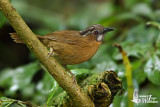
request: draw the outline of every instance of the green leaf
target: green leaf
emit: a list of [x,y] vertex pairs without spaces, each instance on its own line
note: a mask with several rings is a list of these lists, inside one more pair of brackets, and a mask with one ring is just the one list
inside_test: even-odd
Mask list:
[[103,61],[100,63],[96,64],[95,70],[94,68],[93,71],[97,73],[105,71],[113,70],[113,71],[117,70],[117,65],[115,64],[116,63],[111,60],[107,60],[109,61]]
[[132,43],[142,43],[146,44],[146,43],[150,44],[154,42],[157,38],[159,35],[159,31],[156,29],[149,27],[151,28],[146,27],[146,24],[144,23],[140,23],[142,24],[139,24],[129,29],[126,36],[127,36],[125,40]]
[[[151,44],[145,43],[147,44],[138,43],[134,44],[130,42],[123,42],[122,45],[123,49],[127,52],[127,56],[132,57],[138,58],[142,58],[143,56],[143,60],[145,58],[147,58],[146,53],[149,52],[147,51],[151,49]],[[122,58],[121,54],[119,53],[117,49],[114,51],[113,58],[116,60],[121,60]]]
[[147,4],[143,3],[140,3],[136,4],[134,7],[133,5],[132,12],[134,14],[141,15],[149,17],[153,16],[152,13],[153,13],[151,9]]
[[160,34],[156,42],[156,46],[159,50],[160,49]]
[[0,12],[0,29],[6,21],[6,19],[4,15],[3,15],[1,11]]
[[160,23],[156,22],[147,22],[147,25],[150,25],[159,29],[160,29]]
[[[44,94],[48,94],[49,91],[52,87],[52,85],[55,81],[53,77],[47,72],[46,72],[42,80],[38,82],[37,86],[36,86],[38,91],[39,91]],[[46,85],[46,83],[47,83],[47,84]]]
[[52,85],[54,86],[55,85],[56,88],[57,86],[57,84],[52,84],[54,83],[56,83],[56,82],[50,74],[46,71],[44,75],[43,79],[41,79],[38,83],[37,85],[36,83],[36,92],[34,96],[32,96],[34,100],[34,102],[40,103],[41,104],[45,104],[43,103],[47,102],[48,94],[50,98],[51,95],[50,95],[53,89],[54,90],[53,88],[52,90]]
[[114,99],[115,99],[113,102],[113,107],[117,107],[118,104],[119,106],[120,107],[128,107],[128,96],[126,91],[123,96],[120,96],[116,95]]
[[72,69],[71,72],[75,75],[76,75],[77,84],[78,83],[80,83],[89,76],[93,74],[94,73],[90,70],[86,69]]
[[51,75],[46,71],[42,79],[38,82],[34,88],[36,87],[36,89],[34,95],[32,97],[34,98],[32,100],[37,103],[42,104],[46,103],[47,101],[47,100],[50,90],[52,90],[52,85],[55,81]]
[[5,97],[0,97],[0,107],[27,107],[27,105],[23,104],[21,101],[7,98]]
[[54,98],[60,94],[61,93],[65,91],[58,85],[56,81],[55,81],[51,90],[49,94],[48,100],[47,101],[47,105],[50,106],[52,105],[53,101],[54,100],[56,99]]
[[136,60],[138,61],[134,61],[132,64],[133,72],[133,78],[136,79],[137,83],[140,84],[144,82],[146,78],[146,75],[144,71],[144,67],[143,63],[145,63],[141,60]]
[[124,12],[122,13],[113,15],[109,17],[104,18],[99,21],[99,23],[105,26],[110,26],[114,24],[115,22],[120,23],[124,21],[126,22],[129,21],[127,22],[132,21],[137,22],[141,22],[142,20],[140,17],[135,14],[131,14],[131,12]]
[[87,69],[90,69],[92,67],[92,63],[91,65],[90,61],[85,61],[87,62],[84,62],[80,64],[72,65],[70,65],[66,66],[70,69],[85,69],[83,68]]
[[33,76],[34,76],[34,75],[40,68],[39,64],[36,62],[32,63],[30,63],[30,64],[19,67],[15,69],[13,69],[9,68],[1,71],[0,76],[0,86],[3,87],[7,87],[8,89],[9,90],[5,90],[5,93],[9,95],[12,95],[13,94],[18,90],[24,89],[29,86]]
[[0,107],[4,107],[13,103],[15,101],[12,101],[8,98],[4,97],[0,97]]
[[160,59],[157,55],[153,55],[147,62],[145,66],[145,69],[144,70],[148,78],[153,84],[160,85]]
[[71,72],[76,75],[86,74],[84,73],[88,74],[92,72],[91,71],[87,69],[72,69]]
[[[67,24],[70,26],[77,26],[78,29],[85,29],[83,28],[88,27],[88,25],[92,24],[96,24],[99,22],[97,21],[107,16],[110,16],[113,12],[113,4],[106,2],[108,3],[103,3],[98,5],[94,3],[88,6],[87,5],[87,9],[85,8],[80,9],[77,13],[76,11],[76,14],[74,14],[68,19]],[[98,13],[98,15],[95,15],[95,13]],[[94,10],[93,12],[93,8],[94,6]],[[94,19],[93,17],[94,15]]]

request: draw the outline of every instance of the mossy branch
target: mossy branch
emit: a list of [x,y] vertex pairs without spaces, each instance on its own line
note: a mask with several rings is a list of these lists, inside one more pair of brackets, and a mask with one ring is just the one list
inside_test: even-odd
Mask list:
[[47,58],[48,54],[48,51],[44,45],[38,40],[36,36],[30,29],[23,20],[16,10],[10,3],[8,0],[0,0],[0,9],[4,15],[5,15],[9,22],[13,27],[19,36],[25,43],[30,50],[31,51],[32,51],[37,58],[45,67],[48,71],[54,78],[65,91],[73,98],[77,105],[78,105],[81,107],[93,107],[94,105],[92,101],[84,91],[76,84],[75,85],[72,79],[66,72],[60,64],[52,57]]
[[[86,79],[81,83],[80,83],[83,90],[90,96],[94,103],[96,107],[109,107],[109,106],[113,101],[115,95],[119,92],[119,95],[123,94],[123,89],[121,80],[118,78],[117,74],[113,71],[104,71],[106,72],[102,72],[99,74],[94,74]],[[49,106],[68,107],[75,107],[75,103],[72,98],[65,93],[67,92],[63,92],[61,93],[55,97],[51,99],[50,98]]]

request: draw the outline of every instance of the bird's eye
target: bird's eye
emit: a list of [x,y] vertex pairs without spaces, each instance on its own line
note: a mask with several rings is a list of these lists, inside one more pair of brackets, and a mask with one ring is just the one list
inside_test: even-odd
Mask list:
[[96,36],[99,32],[97,30],[94,30],[93,32]]

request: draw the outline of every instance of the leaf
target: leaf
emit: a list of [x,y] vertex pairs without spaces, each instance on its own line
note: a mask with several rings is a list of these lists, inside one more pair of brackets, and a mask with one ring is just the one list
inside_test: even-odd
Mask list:
[[[160,23],[156,22],[147,22],[147,25],[149,25],[159,29],[160,31]],[[156,47],[159,48],[160,48],[160,32],[158,38],[156,41]]]
[[0,10],[0,29],[6,21],[6,19],[2,13]]
[[0,100],[0,107],[26,107],[28,106],[24,104],[24,102],[18,100],[10,99],[5,97],[1,97]]
[[49,96],[47,102],[47,106],[51,106],[53,102],[54,99],[55,101],[55,97],[59,95],[61,93],[65,91],[58,85],[56,81],[55,81],[51,90],[49,94]]
[[132,64],[133,70],[133,78],[137,81],[138,85],[144,82],[146,78],[146,75],[144,71],[144,63],[143,65],[144,61],[141,60],[141,59],[136,61],[135,60]]
[[118,69],[116,64],[114,64],[116,63],[111,60],[107,60],[109,61],[103,61],[100,63],[96,64],[95,70],[94,68],[93,70],[94,72],[99,73],[100,72],[113,70],[114,71]]
[[90,70],[86,69],[72,69],[71,72],[76,75],[86,74],[84,73],[88,74],[91,73]]
[[33,97],[35,103],[36,102],[42,104],[46,103],[47,102],[48,94],[50,98],[50,96],[52,95],[50,95],[53,90],[56,90],[52,88],[52,84],[54,87],[54,84],[56,88],[57,86],[58,85],[54,83],[56,82],[50,74],[46,71],[44,75],[43,79],[41,79],[38,83],[37,85],[36,83],[36,92]]
[[160,49],[160,34],[156,42],[156,46],[159,50]]
[[71,72],[75,75],[76,75],[77,84],[78,83],[80,83],[89,76],[93,74],[94,73],[90,70],[86,69],[72,69]]
[[123,12],[123,13],[112,15],[109,17],[108,16],[104,18],[103,18],[98,22],[101,24],[105,26],[109,26],[114,25],[115,21],[116,22],[120,24],[120,23],[124,24],[122,23],[123,21],[128,22],[132,21],[136,22],[140,22],[143,20],[137,15],[132,13],[131,15],[131,12]]
[[105,61],[106,62],[108,62],[108,59],[110,61],[111,60],[110,55],[112,53],[112,49],[113,49],[112,45],[106,44],[102,44],[99,48],[95,55],[89,60],[92,65],[92,68],[96,66],[98,65],[96,64],[99,64]]
[[0,86],[3,87],[8,87],[8,90],[5,90],[6,94],[11,95],[13,94],[18,90],[24,89],[29,86],[33,76],[34,76],[34,75],[40,68],[39,64],[36,62],[32,63],[30,63],[30,64],[19,67],[15,69],[7,68],[9,69],[2,70],[2,72],[0,74]]
[[132,43],[142,43],[147,44],[145,43],[149,44],[152,44],[159,35],[159,31],[156,29],[154,29],[150,27],[151,28],[146,27],[146,24],[144,23],[140,24],[139,24],[129,29],[126,35],[126,39],[125,40]]
[[[41,28],[38,28],[37,33],[41,35],[45,35],[46,33],[53,32],[53,30],[65,29],[64,21],[63,20],[63,16],[59,14],[54,13],[56,12],[51,12],[50,10],[42,8],[36,8],[38,7],[33,5],[36,5],[32,2],[33,4],[32,5],[28,3],[25,2],[27,1],[20,0],[22,1],[18,1],[12,0],[12,3],[16,9],[21,15],[21,16],[25,16],[24,19],[29,23],[36,23],[36,24],[40,23],[42,24],[38,26]],[[33,11],[28,11],[28,9],[32,10]],[[43,2],[38,2],[41,3]],[[23,6],[23,11],[22,9]],[[28,15],[29,14],[31,15]],[[43,32],[44,31],[46,32]]]
[[145,66],[145,69],[144,70],[148,78],[153,84],[160,85],[160,58],[156,55],[155,54],[150,58],[149,59],[147,62]]
[[150,25],[159,29],[160,29],[160,23],[156,22],[147,22],[147,25]]
[[[52,87],[52,85],[55,81],[53,77],[47,72],[46,72],[42,80],[38,82],[37,87],[36,85],[37,90],[44,94],[48,94],[49,91]],[[47,84],[46,85],[46,83],[47,83]]]
[[113,101],[113,107],[117,107],[118,104],[119,106],[120,107],[129,107],[128,104],[129,100],[128,99],[128,95],[126,91],[123,96],[120,96],[116,95]]
[[[143,59],[147,59],[148,55],[147,57],[148,50],[152,49],[151,48],[151,44],[145,43],[147,44],[138,43],[134,44],[129,42],[125,42],[121,43],[124,49],[127,53],[127,56],[130,57],[138,58],[139,59],[143,57]],[[117,52],[119,51],[115,50],[113,56],[114,59],[117,60],[121,60],[122,58],[121,54]]]
[[0,97],[0,105],[1,107],[5,107],[5,106],[10,104],[11,102],[11,105],[13,101],[10,101],[10,99],[5,97]]
[[[72,26],[77,26],[78,29],[83,29],[89,25],[93,24],[97,24],[99,19],[106,17],[106,16],[110,16],[113,12],[113,4],[109,3],[102,3],[98,5],[94,3],[90,5],[89,5],[85,8],[83,8],[81,9],[70,17],[67,22],[67,25]],[[98,15],[95,15],[95,13],[98,13]],[[93,8],[94,6],[94,10],[93,12]],[[94,19],[93,17],[94,15]]]
[[132,13],[135,14],[149,17],[149,18],[154,15],[151,14],[153,13],[151,9],[147,4],[143,3],[139,3],[135,5],[134,5],[132,9]]

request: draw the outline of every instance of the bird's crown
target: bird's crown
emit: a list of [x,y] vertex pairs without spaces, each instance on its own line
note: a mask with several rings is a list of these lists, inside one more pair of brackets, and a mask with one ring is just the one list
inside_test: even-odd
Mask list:
[[84,36],[90,35],[90,34],[95,36],[97,41],[99,42],[102,41],[106,33],[110,31],[114,30],[114,28],[107,28],[99,24],[94,24],[96,25],[92,25],[81,31],[80,32],[81,35]]

